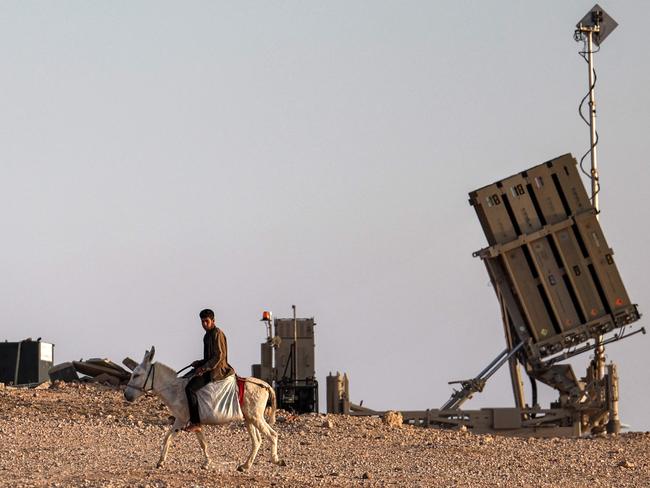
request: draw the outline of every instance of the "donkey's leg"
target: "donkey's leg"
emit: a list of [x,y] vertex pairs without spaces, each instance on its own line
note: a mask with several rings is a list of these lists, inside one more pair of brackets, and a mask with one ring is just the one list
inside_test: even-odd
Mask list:
[[248,458],[244,464],[237,467],[237,471],[245,471],[249,469],[253,463],[259,449],[261,442],[259,438],[259,433],[257,433],[255,427],[249,419],[245,419],[246,426],[250,436],[251,440],[251,451]]
[[253,423],[259,432],[268,438],[271,442],[271,448],[272,462],[278,465],[282,466],[286,466],[286,462],[278,457],[277,449],[278,435],[276,431],[270,427],[271,426],[267,423],[263,416],[257,416],[252,419]]
[[162,448],[160,458],[157,464],[157,467],[160,468],[163,466],[166,459],[169,447],[174,436],[179,432],[179,428],[174,424],[169,430],[166,434],[163,440]]
[[256,435],[258,442],[260,445],[261,447],[262,441],[262,436],[259,430],[253,426],[254,427],[254,431]]
[[198,431],[200,432],[196,432],[196,435],[204,455],[204,464],[201,466],[206,469],[211,465],[211,460],[208,453],[207,446],[207,442],[203,431]]

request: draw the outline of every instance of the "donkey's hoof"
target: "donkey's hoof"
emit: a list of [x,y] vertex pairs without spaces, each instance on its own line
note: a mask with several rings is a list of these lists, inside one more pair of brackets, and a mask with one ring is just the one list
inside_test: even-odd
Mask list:
[[243,472],[247,471],[247,467],[246,469],[245,465],[240,465],[237,467],[237,471],[242,472]]
[[201,467],[202,469],[206,469],[206,470],[210,468],[211,466],[211,462],[209,461],[207,461],[203,463]]
[[164,463],[163,462],[159,462],[156,464],[156,468],[160,469],[160,468],[164,467]]
[[283,459],[281,459],[276,462],[276,464],[279,466],[287,466],[287,464],[285,460]]

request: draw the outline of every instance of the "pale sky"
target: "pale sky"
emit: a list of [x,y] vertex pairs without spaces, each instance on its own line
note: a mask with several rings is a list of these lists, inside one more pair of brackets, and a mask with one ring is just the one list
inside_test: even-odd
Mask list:
[[[316,367],[324,410],[325,375],[338,370],[350,374],[352,401],[377,409],[439,408],[452,392],[446,381],[473,376],[505,347],[498,304],[482,263],[471,254],[487,244],[478,221],[467,201],[468,192],[568,152],[579,158],[589,146],[588,129],[577,115],[577,106],[587,89],[587,67],[572,36],[575,24],[593,5],[593,1],[564,2],[302,1],[168,2],[0,1],[0,53],[4,68],[0,83],[0,205],[3,229],[0,292],[1,339],[16,341],[29,336],[55,343],[55,362],[94,357],[141,359],[145,349],[155,344],[158,360],[179,369],[202,355],[199,309],[212,307],[229,340],[231,364],[243,375],[249,375],[265,333],[258,319],[266,308],[285,318],[296,303],[299,315],[316,318]],[[650,12],[649,1],[600,1],[601,5],[619,24],[596,56],[602,224],[630,297],[644,313],[650,297],[646,259],[650,200],[646,189],[650,71],[645,34]],[[650,337],[639,335],[607,347],[608,358],[619,363],[622,420],[636,430],[650,430],[647,414]],[[506,367],[465,408],[514,405]],[[576,375],[583,376],[589,353],[575,359]],[[545,407],[556,395],[547,388],[541,398]]]

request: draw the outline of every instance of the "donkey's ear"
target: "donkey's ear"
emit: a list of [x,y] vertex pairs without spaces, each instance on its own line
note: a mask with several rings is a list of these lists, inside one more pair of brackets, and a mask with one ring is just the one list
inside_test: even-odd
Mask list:
[[156,347],[152,346],[149,355],[149,359],[150,361],[154,359],[153,358],[155,353],[155,348]]

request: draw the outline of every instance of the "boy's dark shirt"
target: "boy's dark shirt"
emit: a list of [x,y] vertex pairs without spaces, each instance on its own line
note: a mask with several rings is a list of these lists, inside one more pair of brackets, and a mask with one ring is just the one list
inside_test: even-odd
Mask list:
[[204,350],[204,361],[201,367],[205,368],[210,374],[213,381],[221,380],[233,374],[235,370],[228,364],[227,353],[227,341],[224,333],[216,326],[206,332],[203,338]]

